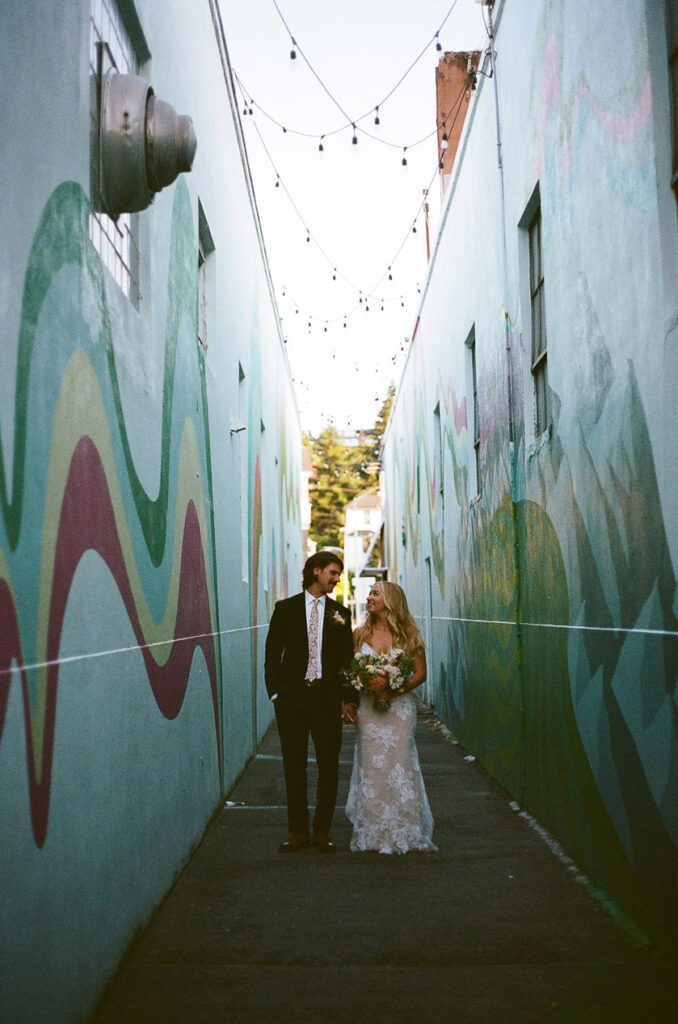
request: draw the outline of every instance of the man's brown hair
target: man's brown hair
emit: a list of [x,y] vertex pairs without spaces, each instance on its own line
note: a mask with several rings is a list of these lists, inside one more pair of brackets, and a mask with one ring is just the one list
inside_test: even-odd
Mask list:
[[302,581],[302,588],[307,589],[315,580],[315,569],[323,569],[332,564],[337,564],[343,572],[343,559],[332,551],[322,550],[310,556],[307,560],[303,568]]

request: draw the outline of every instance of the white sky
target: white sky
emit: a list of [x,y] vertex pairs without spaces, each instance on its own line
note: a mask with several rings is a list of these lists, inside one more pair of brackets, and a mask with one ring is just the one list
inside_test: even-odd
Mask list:
[[[433,42],[411,73],[379,110],[380,126],[374,126],[374,110],[432,38],[452,5],[452,0],[276,0],[298,46],[296,62],[290,61],[290,38],[272,0],[220,0],[232,67],[254,101],[252,117],[241,115],[266,245],[279,305],[303,428],[316,434],[330,421],[340,428],[371,427],[390,382],[397,384],[414,323],[426,270],[426,244],[423,212],[411,230],[425,190],[429,185],[431,247],[435,241],[440,205],[440,184],[437,168],[435,70],[440,56]],[[484,50],[487,44],[480,5],[474,0],[458,0],[439,34],[443,51]],[[300,137],[293,130],[322,136],[346,125],[346,119],[304,63],[299,48],[346,113],[354,120],[371,111],[357,126],[396,146],[375,142],[358,130],[358,145],[352,145],[351,125],[324,140],[324,154],[318,151],[319,139]],[[406,152],[407,168],[402,167],[403,149],[430,134],[431,138]],[[388,280],[388,266],[405,239],[405,244],[392,266],[393,281]],[[371,291],[388,301],[383,302],[364,297]],[[287,126],[286,134],[264,114]],[[276,171],[283,187],[275,188]],[[301,214],[300,220],[285,189]]]

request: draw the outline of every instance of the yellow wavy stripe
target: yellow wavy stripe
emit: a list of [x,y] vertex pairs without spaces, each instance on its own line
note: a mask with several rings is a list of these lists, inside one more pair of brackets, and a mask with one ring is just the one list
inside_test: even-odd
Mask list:
[[[206,554],[209,550],[207,521],[201,479],[198,445],[194,425],[190,419],[185,420],[179,450],[177,477],[177,497],[174,515],[174,538],[165,615],[156,623],[148,606],[135,558],[123,500],[118,482],[112,445],[102,394],[92,364],[83,349],[77,349],[69,361],[63,377],[56,408],[47,479],[36,645],[36,661],[45,662],[46,656],[53,569],[59,520],[72,453],[81,437],[89,436],[96,447],[106,474],[118,535],[135,605],[145,640],[149,644],[172,639],[177,610],[184,517],[188,501],[193,500],[198,516],[203,549]],[[47,668],[38,669],[36,706],[29,709],[36,757],[36,775],[40,779],[47,676]],[[171,642],[150,649],[157,664],[164,665],[171,653]],[[208,571],[207,580],[211,620],[216,621],[212,581]]]

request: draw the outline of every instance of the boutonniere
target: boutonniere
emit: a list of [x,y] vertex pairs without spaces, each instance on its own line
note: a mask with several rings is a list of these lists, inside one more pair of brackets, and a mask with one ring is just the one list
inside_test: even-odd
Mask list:
[[340,625],[345,625],[347,620],[344,617],[337,609],[333,614],[330,619],[330,621],[338,623]]

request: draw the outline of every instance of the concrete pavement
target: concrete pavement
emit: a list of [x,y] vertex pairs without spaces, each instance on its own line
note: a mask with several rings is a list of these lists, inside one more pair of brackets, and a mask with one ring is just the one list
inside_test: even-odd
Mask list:
[[331,857],[310,849],[282,857],[276,849],[286,834],[284,787],[277,733],[273,727],[170,894],[128,953],[93,1020],[97,1024],[187,1024],[300,1022],[399,1024],[529,1024],[533,1022],[660,1024],[677,1019],[675,982],[669,965],[651,950],[634,949],[624,933],[616,929],[581,884],[510,805],[509,797],[453,744],[433,715],[421,713],[416,738],[436,826],[437,853],[392,857],[349,853],[350,826],[343,812],[350,774],[354,730],[345,727],[338,806],[332,836],[340,851]]

